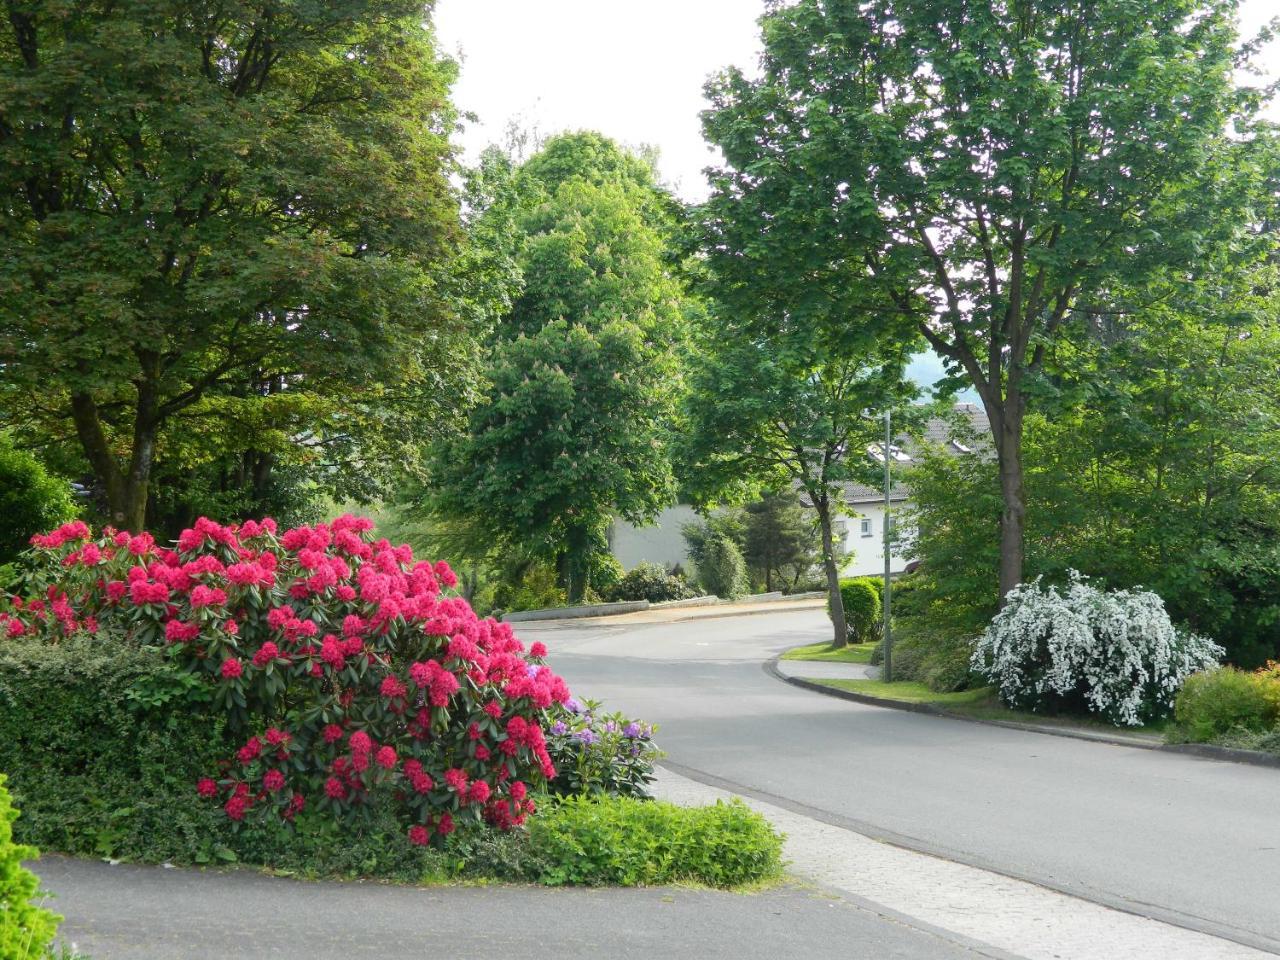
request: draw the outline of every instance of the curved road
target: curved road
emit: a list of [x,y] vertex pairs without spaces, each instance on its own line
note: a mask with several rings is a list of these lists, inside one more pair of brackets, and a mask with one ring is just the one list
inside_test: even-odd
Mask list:
[[746,616],[710,617],[663,623],[605,621],[520,624],[521,637],[546,641],[555,667],[577,692],[660,725],[659,741],[676,771],[776,803],[875,837],[1028,880],[1112,906],[1280,953],[1280,771],[1135,748],[1114,746],[855,704],[791,687],[764,673],[762,663],[788,647],[822,638],[828,628],[821,608]]

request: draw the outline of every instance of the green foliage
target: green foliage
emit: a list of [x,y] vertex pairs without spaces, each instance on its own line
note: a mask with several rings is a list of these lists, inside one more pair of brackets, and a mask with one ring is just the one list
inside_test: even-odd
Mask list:
[[[8,435],[0,431],[0,565],[12,560],[27,548],[31,535],[49,530],[74,517],[76,511],[67,482],[50,475],[39,461],[29,454],[16,448]],[[4,577],[0,576],[0,588],[5,585]]]
[[655,603],[692,598],[695,594],[682,579],[672,576],[660,564],[641,562],[602,595],[609,602],[646,600]]
[[840,594],[844,610],[849,642],[858,644],[870,642],[876,639],[878,625],[882,622],[882,610],[880,585],[878,581],[871,577],[844,578],[840,582]]
[[18,816],[5,785],[6,777],[0,773],[0,960],[32,960],[43,956],[51,944],[61,917],[32,903],[40,894],[38,878],[23,866],[23,861],[38,858],[38,852],[34,847],[13,843],[12,826]]
[[754,582],[767,593],[779,588],[793,592],[811,576],[821,557],[821,544],[815,516],[802,506],[798,495],[793,490],[782,493],[766,495],[756,502],[746,504],[744,510],[745,528],[742,545],[745,559]]
[[1193,675],[1186,680],[1175,701],[1176,738],[1196,742],[1211,742],[1229,734],[1248,733],[1261,734],[1275,730],[1280,719],[1280,673],[1250,673],[1227,667]]
[[589,582],[593,590],[599,595],[604,596],[614,589],[625,578],[626,573],[620,561],[610,551],[598,551],[592,555],[588,575]]
[[685,524],[682,528],[690,559],[694,564],[698,582],[706,593],[725,599],[735,599],[746,594],[750,586],[742,551],[733,534],[740,526],[740,519],[736,514],[713,516],[704,521]]
[[645,167],[609,141],[591,133],[556,138],[516,173],[519,208],[512,224],[520,240],[517,261],[525,283],[498,324],[489,349],[485,397],[470,416],[463,435],[441,445],[433,459],[432,505],[438,514],[480,524],[497,543],[516,544],[553,564],[572,602],[607,584],[590,580],[595,557],[607,551],[606,530],[616,515],[636,523],[650,519],[675,496],[668,440],[680,383],[675,350],[682,340],[686,295],[668,267],[673,219]]
[[528,878],[549,885],[578,884],[661,885],[685,880],[717,887],[730,887],[771,879],[780,874],[782,840],[763,818],[740,801],[699,808],[678,807],[671,804],[625,798],[608,799],[568,798],[540,811],[528,828],[531,842],[545,862],[538,875]]
[[555,570],[546,563],[534,562],[525,566],[518,577],[507,583],[498,585],[493,594],[493,608],[508,612],[554,608],[566,605],[568,601],[565,591],[559,586]]
[[648,797],[648,784],[654,780],[654,763],[664,755],[654,744],[652,738],[656,728],[616,713],[604,713],[598,701],[571,701],[564,706],[554,706],[547,715],[551,720],[547,745],[557,770],[557,776],[549,785],[550,792],[564,796],[589,795]]
[[[1144,310],[1152,301],[1144,287],[1156,274],[1212,289],[1227,262],[1257,262],[1273,244],[1252,225],[1266,220],[1274,134],[1255,120],[1266,93],[1236,86],[1239,66],[1258,50],[1237,48],[1236,0],[1108,0],[975,4],[967,0],[872,0],[858,5],[801,0],[769,4],[762,20],[764,50],[758,71],[729,70],[708,85],[707,138],[722,150],[726,163],[711,174],[713,193],[703,213],[708,261],[727,311],[879,329],[881,340],[925,338],[945,361],[954,384],[972,383],[992,417],[993,442],[1004,469],[998,590],[1006,593],[1022,576],[1022,418],[1053,385],[1047,376],[1073,367],[1072,345],[1087,337],[1087,326]],[[758,396],[760,379],[743,378],[743,389]],[[794,451],[822,451],[821,444],[796,444]]]
[[221,721],[193,695],[189,681],[154,650],[129,648],[105,637],[90,641],[68,641],[56,646],[13,640],[0,647],[0,768],[9,772],[12,791],[25,816],[17,824],[19,839],[48,850],[87,856],[189,863],[210,861],[235,845],[227,820],[218,809],[197,799],[194,784],[234,748]]
[[210,487],[220,471],[265,471],[282,452],[344,469],[358,456],[361,469],[340,471],[357,486],[452,411],[451,393],[469,390],[468,341],[476,314],[464,280],[451,274],[461,236],[449,139],[454,113],[447,96],[456,66],[440,57],[420,3],[401,0],[226,5],[205,0],[82,4],[73,16],[56,0],[36,0],[13,12],[0,36],[0,100],[6,105],[0,151],[0,290],[0,361],[4,366],[4,419],[25,433],[71,441],[101,484],[112,523],[142,530],[153,463],[167,463],[170,479],[195,466]]
[[[1273,467],[1280,444],[1280,395],[1272,373],[1280,363],[1280,333],[1269,323],[1250,321],[1245,330],[1217,316],[1228,308],[1206,304],[1196,315],[1185,305],[1130,321],[1126,328],[1078,347],[1080,378],[1064,379],[1047,415],[1029,417],[1026,426],[1027,574],[1055,577],[1072,567],[1117,587],[1146,586],[1163,596],[1172,618],[1219,640],[1232,663],[1251,668],[1280,655],[1280,476]],[[996,462],[977,449],[972,455],[928,455],[911,471],[913,552],[923,563],[916,580],[924,597],[896,608],[895,625],[904,642],[918,638],[957,650],[980,631],[996,610],[999,500]],[[1232,281],[1230,307],[1248,316],[1254,309],[1239,277]]]

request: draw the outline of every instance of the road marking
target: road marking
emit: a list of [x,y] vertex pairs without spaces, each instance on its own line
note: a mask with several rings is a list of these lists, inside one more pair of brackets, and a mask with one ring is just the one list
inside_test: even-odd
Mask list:
[[[786,834],[785,854],[794,873],[932,927],[1031,960],[1272,960],[1276,955],[1152,919],[1133,915],[1005,876],[887,844],[750,797],[740,797]],[[685,778],[663,767],[653,788],[656,797],[685,805],[705,804],[737,795]]]

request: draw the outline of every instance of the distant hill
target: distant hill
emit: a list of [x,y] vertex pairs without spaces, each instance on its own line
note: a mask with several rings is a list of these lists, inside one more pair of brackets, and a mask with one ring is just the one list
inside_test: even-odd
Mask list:
[[[926,393],[932,393],[935,383],[946,375],[942,360],[931,349],[914,356],[907,368],[907,377]],[[978,397],[974,389],[970,388],[963,391],[956,396],[956,402],[977,402]]]

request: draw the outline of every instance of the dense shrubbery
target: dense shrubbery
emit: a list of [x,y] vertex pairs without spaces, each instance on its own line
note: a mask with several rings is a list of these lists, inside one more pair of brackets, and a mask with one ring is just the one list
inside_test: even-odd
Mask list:
[[554,793],[562,795],[605,795],[644,798],[648,796],[648,784],[654,780],[653,764],[662,755],[652,741],[654,727],[615,713],[602,713],[598,702],[589,700],[582,703],[572,700],[550,711],[548,746],[558,774],[548,787]]
[[233,824],[220,811],[196,798],[195,781],[233,747],[224,720],[195,699],[205,686],[171,664],[155,649],[130,647],[80,635],[53,646],[30,640],[0,642],[0,768],[9,774],[11,790],[24,814],[16,826],[22,840],[47,850],[101,857],[201,863],[231,850]]
[[875,579],[867,577],[841,579],[840,590],[845,615],[848,643],[866,643],[876,639],[878,626],[882,621],[881,583]]
[[1037,580],[1017,586],[976,645],[972,666],[998,685],[1001,699],[1011,707],[1047,712],[1095,712],[1118,725],[1134,725],[1166,715],[1172,708],[1175,696],[1188,676],[1218,663],[1223,651],[1210,640],[1175,630],[1158,595],[1143,590],[1102,592],[1074,572],[1064,592]]
[[23,867],[22,861],[35,859],[39,854],[34,848],[13,843],[11,826],[19,813],[13,809],[6,787],[4,774],[0,774],[0,960],[35,960],[45,955],[52,942],[60,917],[32,902],[39,894],[39,878]]
[[7,436],[0,432],[0,566],[9,562],[25,549],[32,535],[52,528],[74,516],[75,510],[68,483],[49,475],[41,464],[29,454],[15,448]]
[[1280,664],[1273,663],[1255,672],[1246,672],[1230,667],[1200,673],[1189,677],[1176,697],[1174,717],[1177,723],[1174,738],[1196,742],[1211,742],[1222,738],[1280,733]]
[[537,876],[528,877],[548,884],[618,885],[656,885],[691,879],[717,887],[729,887],[771,878],[780,872],[782,840],[762,817],[738,801],[694,808],[622,798],[599,801],[583,798],[565,798],[532,820],[529,835],[532,848],[543,862]]
[[[552,801],[541,806],[528,831],[499,832],[477,824],[462,826],[441,849],[404,844],[402,821],[386,806],[369,807],[357,823],[343,823],[324,810],[304,810],[290,823],[275,819],[235,824],[194,794],[195,777],[231,742],[191,698],[190,678],[153,649],[111,648],[79,637],[54,647],[22,640],[0,645],[0,766],[15,770],[14,790],[28,811],[18,823],[25,840],[70,853],[156,862],[270,864],[274,870],[306,876],[376,876],[412,882],[466,878],[516,880],[552,884],[691,880],[722,886],[765,879],[777,872],[776,844],[763,820],[743,811],[713,813],[656,806],[653,814],[635,811],[628,790],[640,791],[650,778],[654,749],[643,724],[629,732],[622,718],[597,712],[572,714],[577,729],[596,731],[579,781],[594,789],[594,802],[564,806]],[[573,758],[582,740],[551,730],[547,745],[566,773],[552,787],[563,788],[579,768]],[[724,845],[742,842],[744,847],[725,857]],[[578,859],[583,847],[596,851],[587,862]]]
[[739,547],[732,539],[724,536],[713,536],[705,544],[701,560],[696,566],[698,582],[706,593],[725,599],[736,599],[746,594],[750,588],[745,562]]
[[569,697],[566,685],[541,662],[547,651],[535,643],[527,654],[508,625],[479,620],[464,601],[441,593],[456,582],[447,565],[413,561],[411,549],[372,541],[369,521],[345,516],[331,524],[296,528],[278,538],[271,521],[225,528],[204,519],[179,539],[176,551],[160,549],[148,535],[108,534],[95,542],[80,522],[37,540],[37,566],[30,580],[44,598],[15,604],[0,620],[0,628],[15,636],[36,635],[51,641],[100,630],[118,631],[134,644],[165,643],[168,657],[199,682],[239,736],[237,753],[210,767],[198,786],[202,796],[219,801],[233,822],[247,817],[293,819],[304,809],[322,809],[341,819],[360,819],[373,806],[395,807],[415,845],[452,832],[458,818],[482,818],[504,828],[524,822],[530,790],[555,773],[546,748],[541,711]]
[[695,594],[682,579],[671,575],[659,564],[643,562],[625,574],[617,583],[602,593],[603,598],[610,602],[647,600],[653,603],[673,601],[692,598]]
[[[19,825],[22,840],[72,854],[179,863],[249,862],[309,876],[377,876],[413,881],[467,877],[559,883],[646,882],[685,878],[722,886],[765,878],[777,870],[776,840],[762,819],[742,812],[679,811],[658,805],[648,814],[615,804],[646,796],[657,756],[650,726],[569,699],[557,677],[514,650],[508,628],[455,615],[446,629],[432,619],[461,607],[436,591],[412,589],[450,576],[443,566],[413,565],[383,544],[366,544],[366,524],[345,518],[326,528],[337,550],[323,550],[310,527],[276,539],[267,525],[232,530],[204,522],[180,540],[178,552],[162,551],[146,536],[90,541],[79,523],[43,539],[28,584],[43,587],[44,601],[10,601],[0,624],[0,769],[11,770],[15,796],[28,811]],[[592,797],[600,806],[544,801],[545,832],[493,830],[518,825],[535,809],[534,786],[568,797]],[[437,644],[438,669],[404,667],[404,645]],[[418,683],[456,669],[456,692]],[[339,549],[353,573],[328,584]],[[587,864],[564,859],[585,845],[600,855]],[[439,805],[429,814],[411,806],[427,778],[424,801]],[[341,609],[344,641],[324,632]],[[425,710],[431,739],[412,735]],[[279,795],[310,797],[317,788],[324,796],[301,804]],[[747,846],[728,857],[721,846],[742,840]],[[359,617],[365,650],[355,653],[356,622]],[[474,650],[462,649],[472,629],[479,633]],[[415,822],[405,844],[406,806]],[[211,769],[221,769],[218,782],[199,779]],[[432,846],[417,826],[433,824]],[[218,794],[222,809],[196,795]]]

